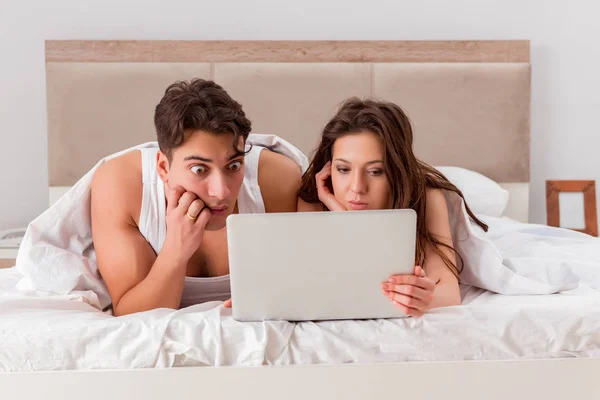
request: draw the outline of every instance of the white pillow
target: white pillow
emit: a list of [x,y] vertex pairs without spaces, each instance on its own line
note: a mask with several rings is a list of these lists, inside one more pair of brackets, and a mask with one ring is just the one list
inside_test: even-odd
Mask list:
[[474,214],[484,215],[494,217],[501,217],[505,210],[509,199],[509,192],[503,188],[497,183],[491,179],[477,172],[459,167],[447,166],[434,167],[439,171],[462,192],[467,203]]

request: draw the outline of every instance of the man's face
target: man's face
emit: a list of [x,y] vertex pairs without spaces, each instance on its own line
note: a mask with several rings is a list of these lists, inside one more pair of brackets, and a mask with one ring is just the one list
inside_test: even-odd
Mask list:
[[224,228],[227,216],[233,213],[244,176],[244,141],[241,137],[234,150],[234,134],[214,134],[202,131],[195,131],[189,135],[182,145],[172,151],[172,159],[170,164],[165,155],[160,152],[157,166],[162,180],[170,187],[181,186],[187,191],[192,192],[210,208],[212,216],[206,227],[207,230],[218,230]]

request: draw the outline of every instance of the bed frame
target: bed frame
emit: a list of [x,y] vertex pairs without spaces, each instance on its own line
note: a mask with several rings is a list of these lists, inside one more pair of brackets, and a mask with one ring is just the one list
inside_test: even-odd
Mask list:
[[415,129],[415,153],[424,161],[436,166],[453,165],[477,171],[495,180],[512,192],[506,215],[520,221],[528,221],[530,110],[530,82],[529,41],[222,41],[47,41],[46,46],[46,67],[50,203],[55,201],[102,157],[137,144],[156,139],[153,123],[154,108],[169,84],[177,80],[199,77],[213,79],[220,84],[240,103],[253,123],[253,133],[274,133],[293,143],[308,155],[315,149],[320,131],[342,101],[351,96],[382,98],[399,104],[409,116]]
[[[530,65],[528,41],[263,41],[208,42],[204,41],[47,41],[46,55],[50,198],[51,203],[104,156],[145,141],[156,140],[152,120],[154,108],[168,84],[176,80],[202,77],[215,80],[242,104],[253,125],[254,133],[274,133],[293,143],[309,155],[316,144],[320,129],[342,100],[350,96],[377,97],[395,102],[405,109],[414,126],[416,156],[435,166],[452,165],[479,171],[509,189],[512,197],[505,215],[527,223],[528,219],[530,108]],[[70,371],[0,374],[0,391],[8,398],[26,398],[149,399],[210,397],[226,399],[387,398],[502,399],[509,398],[600,398],[600,390],[595,375],[600,369],[600,360],[584,359],[524,360],[305,366],[273,367],[213,367],[142,370]]]
[[5,399],[98,400],[165,399],[189,400],[208,399],[249,399],[272,400],[343,399],[357,400],[376,399],[481,400],[532,399],[600,399],[600,386],[597,382],[600,361],[593,359],[555,359],[550,360],[411,363],[364,365],[265,367],[197,367],[170,369],[43,372],[0,374],[0,388]]

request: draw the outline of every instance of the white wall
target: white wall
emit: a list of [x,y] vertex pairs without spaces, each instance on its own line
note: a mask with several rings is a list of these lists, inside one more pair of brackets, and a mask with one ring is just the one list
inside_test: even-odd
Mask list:
[[165,0],[96,1],[84,0],[18,1],[0,0],[0,189],[0,229],[24,225],[42,211],[47,203],[47,149],[45,103],[44,39],[155,39],[236,40],[241,39],[324,40],[450,40],[531,39],[533,72],[532,91],[531,217],[533,222],[545,222],[545,179],[597,179],[600,185],[600,161],[597,156],[600,146],[600,129],[597,123],[599,104],[597,93],[600,88],[600,54],[597,40],[600,36],[596,10],[591,1],[491,0],[354,1],[350,0],[237,0],[233,1]]

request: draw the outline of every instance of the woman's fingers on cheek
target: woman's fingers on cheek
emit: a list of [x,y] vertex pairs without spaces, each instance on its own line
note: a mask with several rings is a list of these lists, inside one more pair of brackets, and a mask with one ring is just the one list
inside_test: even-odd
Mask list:
[[317,176],[327,174],[331,169],[331,165],[329,161],[328,163],[324,165],[324,166],[317,174]]

